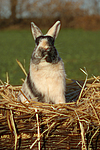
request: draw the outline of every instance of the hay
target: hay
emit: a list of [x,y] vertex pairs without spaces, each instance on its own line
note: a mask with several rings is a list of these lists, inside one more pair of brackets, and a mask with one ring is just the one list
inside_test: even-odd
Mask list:
[[11,149],[38,149],[52,149],[56,150],[63,149],[80,150],[80,149],[84,150],[89,149],[100,149],[100,76],[88,80],[86,76],[86,81],[67,81],[66,92],[66,97],[67,101],[71,101],[64,104],[50,104],[31,101],[30,103],[24,104],[20,102],[16,102],[18,93],[22,86],[13,86],[8,83],[1,83],[0,88],[0,132],[1,137],[0,140],[0,149],[4,150]]

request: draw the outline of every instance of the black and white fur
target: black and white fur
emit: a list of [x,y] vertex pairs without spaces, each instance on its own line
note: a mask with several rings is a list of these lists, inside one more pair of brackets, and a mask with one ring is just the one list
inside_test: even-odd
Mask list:
[[[59,103],[65,103],[65,95],[66,83],[66,79],[65,81],[66,76],[62,59],[60,58],[58,53],[54,45],[55,40],[58,35],[60,28],[60,21],[57,21],[49,30],[46,35],[43,35],[40,29],[32,22],[31,25],[32,34],[34,38],[35,42],[36,45],[31,57],[30,64],[29,73],[25,80],[25,81],[22,86],[22,92],[23,93],[19,92],[18,97],[18,101],[20,101],[24,103],[27,102],[27,99],[30,101],[36,101],[50,103],[58,104]],[[27,98],[26,100],[25,95]]]

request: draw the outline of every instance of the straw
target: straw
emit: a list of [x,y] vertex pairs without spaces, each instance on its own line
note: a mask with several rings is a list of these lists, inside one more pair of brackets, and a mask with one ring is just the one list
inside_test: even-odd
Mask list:
[[[13,86],[9,84],[9,78],[7,73],[7,81],[5,82],[0,81],[1,85],[0,86],[0,127],[1,141],[0,146],[5,145],[6,148],[7,145],[12,146],[10,138],[11,133],[14,135],[14,140],[13,142],[15,150],[18,148],[18,144],[20,139],[22,140],[22,145],[23,149],[26,147],[32,149],[36,148],[40,149],[43,145],[43,141],[47,142],[46,147],[50,148],[50,145],[53,148],[58,146],[60,149],[64,149],[66,146],[66,142],[69,149],[75,148],[80,147],[80,149],[85,150],[90,148],[92,143],[97,140],[97,144],[100,149],[100,139],[98,142],[98,136],[100,128],[100,77],[95,77],[94,75],[91,79],[87,79],[88,75],[86,73],[86,78],[84,81],[66,80],[66,97],[67,103],[63,104],[49,104],[45,103],[37,102],[33,100],[28,103],[23,104],[22,102],[18,102],[17,99],[18,94],[21,90],[21,86]],[[25,135],[26,139],[24,139],[22,135]],[[5,141],[8,141],[6,145]],[[68,140],[69,142],[71,144],[68,144]],[[78,138],[74,137],[78,136]]]

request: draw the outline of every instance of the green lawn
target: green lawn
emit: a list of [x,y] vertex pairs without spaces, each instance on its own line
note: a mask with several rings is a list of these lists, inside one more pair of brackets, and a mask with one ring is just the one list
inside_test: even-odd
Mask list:
[[[96,76],[100,75],[100,31],[89,31],[79,30],[65,29],[61,29],[61,30],[57,39],[56,40],[55,45],[60,55],[64,62],[65,66],[66,73],[68,78],[81,80],[79,79],[85,79],[85,75],[80,71],[80,68],[82,68],[86,67],[88,73],[91,78],[92,74]],[[3,30],[5,31],[0,31],[0,78],[3,82],[6,81],[6,72],[8,72],[10,81],[11,84],[15,85],[22,84],[21,78],[22,78],[26,77],[18,65],[16,61],[17,58],[23,65],[24,65],[27,72],[28,72],[29,64],[31,55],[34,48],[34,41],[32,37],[31,32],[28,30]]]

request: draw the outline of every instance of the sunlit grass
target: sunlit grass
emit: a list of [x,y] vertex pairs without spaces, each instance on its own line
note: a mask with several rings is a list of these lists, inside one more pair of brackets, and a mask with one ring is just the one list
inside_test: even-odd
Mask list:
[[[56,40],[55,45],[60,55],[64,62],[65,66],[66,73],[68,78],[77,79],[85,79],[84,75],[80,70],[80,68],[86,67],[88,73],[90,78],[93,74],[96,76],[100,75],[100,40],[99,42],[100,36],[100,31],[91,31],[77,30],[65,29],[61,29],[61,30],[57,39]],[[34,48],[34,41],[31,34],[30,30],[8,30],[6,31],[0,31],[0,79],[4,81],[6,81],[6,72],[8,72],[11,85],[12,84],[22,84],[21,78],[24,78],[25,76],[18,64],[17,65],[16,59],[18,59],[24,66],[26,70],[27,73],[28,71],[30,60],[31,55]]]

